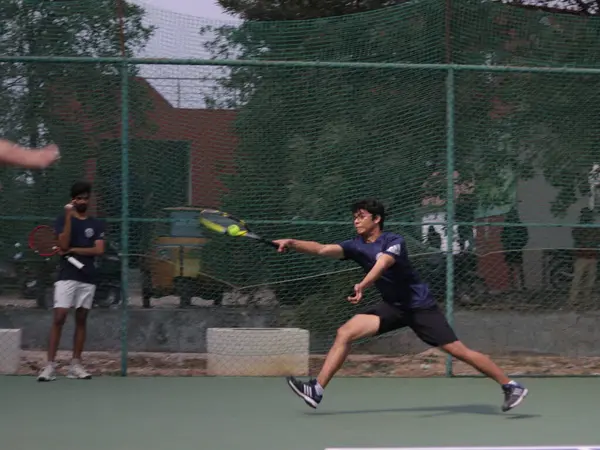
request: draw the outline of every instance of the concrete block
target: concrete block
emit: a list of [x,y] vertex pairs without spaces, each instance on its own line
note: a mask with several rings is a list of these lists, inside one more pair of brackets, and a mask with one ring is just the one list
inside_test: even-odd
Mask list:
[[309,331],[296,328],[207,328],[207,369],[208,375],[219,376],[308,376],[309,364]]
[[0,374],[16,374],[19,369],[21,353],[21,337],[22,333],[21,329],[0,329]]

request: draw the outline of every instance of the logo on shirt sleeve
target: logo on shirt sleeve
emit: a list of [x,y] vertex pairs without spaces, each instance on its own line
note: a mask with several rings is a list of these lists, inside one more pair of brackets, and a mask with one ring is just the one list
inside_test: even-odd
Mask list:
[[402,252],[402,248],[401,244],[395,244],[386,249],[386,252],[393,254],[397,256],[400,256]]

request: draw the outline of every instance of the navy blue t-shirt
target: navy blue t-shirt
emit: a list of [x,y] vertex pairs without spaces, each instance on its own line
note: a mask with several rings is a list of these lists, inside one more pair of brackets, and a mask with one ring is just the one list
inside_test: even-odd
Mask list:
[[402,236],[388,232],[383,232],[374,242],[368,243],[360,236],[339,243],[344,252],[344,259],[352,260],[359,264],[367,274],[372,269],[381,254],[386,254],[392,256],[396,262],[376,281],[374,285],[381,295],[384,302],[406,309],[419,308],[427,308],[436,304],[427,284],[422,282],[418,274],[413,268],[408,258],[406,243]]
[[[70,248],[94,248],[96,240],[103,240],[105,231],[104,222],[98,219],[91,217],[80,219],[72,217],[71,222]],[[87,255],[77,255],[73,254],[72,256],[85,265],[85,270],[80,270],[65,259],[61,258],[58,280],[73,280],[85,283],[96,284],[95,256]],[[63,232],[65,223],[65,216],[61,215],[56,219],[55,226],[56,233],[59,234]]]

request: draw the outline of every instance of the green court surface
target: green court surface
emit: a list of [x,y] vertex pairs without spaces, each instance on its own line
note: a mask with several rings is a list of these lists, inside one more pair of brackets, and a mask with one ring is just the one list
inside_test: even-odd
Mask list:
[[335,379],[326,391],[324,401],[318,410],[311,409],[293,394],[282,378],[134,378],[102,377],[91,380],[72,380],[61,378],[51,383],[38,383],[34,377],[0,376],[1,405],[0,436],[3,450],[276,450],[322,450],[329,448],[513,446],[537,446],[600,447],[600,430],[597,419],[600,402],[600,378],[523,379],[531,394],[519,408],[507,413],[500,412],[501,390],[488,379],[415,379],[345,378]]

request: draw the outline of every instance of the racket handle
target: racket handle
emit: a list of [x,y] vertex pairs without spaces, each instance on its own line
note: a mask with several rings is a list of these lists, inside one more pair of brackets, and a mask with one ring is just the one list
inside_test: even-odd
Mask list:
[[263,242],[264,242],[269,245],[277,249],[280,248],[278,247],[280,246],[272,241],[264,239]]
[[[79,269],[82,269],[84,266],[85,265],[75,258],[71,256],[65,256],[65,259],[70,263]],[[53,250],[57,250],[59,246],[55,246],[54,245]]]
[[67,256],[69,257],[66,257],[67,261],[69,262],[79,269],[82,269],[84,266],[84,264],[83,264],[75,258],[71,256]]

